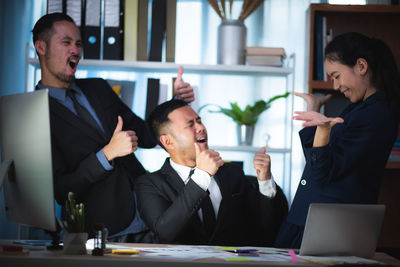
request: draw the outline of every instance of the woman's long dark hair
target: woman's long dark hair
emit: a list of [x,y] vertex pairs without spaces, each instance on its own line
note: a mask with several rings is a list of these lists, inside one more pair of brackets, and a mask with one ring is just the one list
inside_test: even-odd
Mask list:
[[337,61],[352,68],[356,65],[357,59],[362,58],[368,62],[370,78],[371,83],[379,93],[389,104],[391,109],[395,114],[398,120],[400,117],[400,75],[393,55],[390,49],[382,40],[375,38],[371,38],[356,32],[350,32],[335,37],[327,46],[325,50],[325,59],[331,61]]

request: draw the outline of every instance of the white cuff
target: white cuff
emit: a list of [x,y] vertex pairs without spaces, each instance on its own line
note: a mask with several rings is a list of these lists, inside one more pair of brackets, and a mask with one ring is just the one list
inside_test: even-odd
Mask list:
[[263,181],[258,180],[259,188],[260,193],[267,197],[271,198],[275,197],[277,191],[276,188],[276,184],[274,181],[273,177],[271,175],[271,179]]
[[210,184],[211,180],[211,176],[206,172],[198,168],[195,168],[195,170],[192,176],[191,177],[192,180],[204,190],[206,191],[208,188]]

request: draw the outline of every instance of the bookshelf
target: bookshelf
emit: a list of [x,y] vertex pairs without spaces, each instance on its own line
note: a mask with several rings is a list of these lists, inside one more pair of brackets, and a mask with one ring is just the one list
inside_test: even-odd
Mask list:
[[315,68],[314,63],[316,51],[315,38],[315,19],[317,15],[326,17],[327,29],[332,29],[333,37],[343,33],[353,31],[362,33],[368,36],[376,37],[385,40],[391,49],[400,67],[400,36],[399,32],[400,26],[400,6],[380,5],[340,5],[318,4],[310,4],[308,17],[309,35],[307,39],[309,43],[308,85],[309,93],[320,92],[328,93],[333,91],[333,85],[329,82],[314,79],[315,75]]
[[[316,29],[316,17],[321,16],[326,17],[326,29],[332,29],[333,37],[350,31],[359,32],[368,36],[375,37],[382,39],[388,44],[392,51],[400,69],[400,6],[386,5],[340,5],[318,4],[311,4],[307,16],[308,35],[307,37],[309,58],[308,65],[308,89],[309,93],[319,93],[321,94],[334,93],[334,100],[327,104],[325,109],[325,113],[332,116],[334,114],[329,114],[328,109],[336,109],[344,108],[343,102],[346,101],[345,97],[333,90],[333,86],[331,82],[315,79],[317,70],[314,63],[316,59],[317,50],[315,33]],[[400,230],[398,226],[400,223],[400,212],[397,189],[400,185],[400,161],[388,161],[382,180],[378,202],[386,205],[386,211],[381,234],[378,244],[378,248],[398,256],[400,255]]]

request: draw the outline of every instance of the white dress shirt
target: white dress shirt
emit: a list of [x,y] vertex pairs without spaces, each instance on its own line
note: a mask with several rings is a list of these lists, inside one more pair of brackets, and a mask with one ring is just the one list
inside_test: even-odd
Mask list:
[[[217,217],[220,204],[222,197],[220,189],[213,176],[211,176],[206,172],[196,167],[191,177],[189,179],[189,174],[192,168],[187,166],[181,165],[176,163],[171,159],[169,158],[171,167],[176,171],[184,183],[186,185],[190,179],[191,179],[204,190],[209,190],[210,194],[210,198],[216,215]],[[258,181],[260,193],[272,199],[276,194],[276,184],[271,176],[271,179],[264,181]],[[198,213],[202,221],[202,213],[200,208]]]

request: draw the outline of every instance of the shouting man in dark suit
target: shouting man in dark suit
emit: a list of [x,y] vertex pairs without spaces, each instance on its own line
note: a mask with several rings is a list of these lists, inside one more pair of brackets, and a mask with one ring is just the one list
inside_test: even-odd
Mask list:
[[218,152],[208,148],[207,131],[200,118],[183,100],[172,100],[159,105],[151,114],[148,121],[158,142],[163,146],[170,156],[159,171],[139,177],[135,183],[135,189],[142,218],[155,235],[157,241],[163,243],[196,244],[229,245],[255,245],[268,246],[272,245],[281,222],[288,212],[287,202],[280,188],[276,186],[271,177],[269,155],[265,154],[265,148],[261,149],[254,157],[254,165],[258,178],[245,176],[242,169],[233,164],[224,163]]
[[[92,237],[94,223],[104,223],[113,241],[138,242],[151,242],[149,232],[138,214],[133,187],[134,179],[146,172],[133,153],[139,147],[151,148],[156,145],[145,122],[133,113],[117,96],[104,79],[75,79],[75,73],[81,56],[82,48],[81,33],[72,19],[65,14],[55,13],[43,16],[35,25],[33,31],[33,42],[39,58],[42,77],[36,89],[48,89],[50,97],[50,110],[55,198],[60,205],[64,205],[68,192],[74,192],[78,202],[85,204],[85,219],[86,229]],[[182,68],[173,87],[177,97],[189,102],[194,100],[193,89],[181,80]]]

